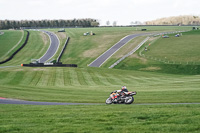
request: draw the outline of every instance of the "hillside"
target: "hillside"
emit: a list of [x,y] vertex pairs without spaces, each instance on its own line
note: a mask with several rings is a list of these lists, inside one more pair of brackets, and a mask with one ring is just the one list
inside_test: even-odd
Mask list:
[[[37,59],[43,56],[44,52],[45,53],[49,46],[49,39],[47,35],[41,32],[37,31],[30,31],[30,34],[28,42],[25,47],[20,50],[13,58],[12,60],[11,60],[6,63],[0,65],[1,66],[7,66],[20,65],[24,63],[24,64],[32,62],[31,61],[31,59]],[[8,38],[3,42],[8,42],[9,38]],[[9,51],[9,49],[4,49],[4,51]],[[13,39],[12,41],[14,41]]]
[[[102,132],[107,133],[114,132],[199,132],[200,114],[199,110],[200,78],[199,74],[192,75],[176,73],[170,74],[170,69],[165,73],[162,68],[162,72],[155,71],[159,64],[163,66],[171,65],[140,56],[139,53],[142,48],[135,54],[127,58],[114,69],[108,69],[109,65],[128,52],[138,43],[146,37],[138,37],[131,41],[116,53],[102,67],[98,68],[88,67],[87,64],[96,59],[99,55],[128,34],[142,33],[144,32],[137,29],[147,28],[147,32],[157,32],[183,30],[189,30],[193,27],[173,26],[157,26],[145,27],[130,27],[88,28],[72,28],[68,29],[63,33],[57,33],[58,29],[47,29],[56,33],[63,44],[66,40],[67,35],[71,38],[61,60],[64,63],[74,63],[78,64],[78,68],[60,67],[24,67],[18,66],[22,63],[29,63],[31,59],[36,59],[42,56],[48,48],[49,44],[48,36],[38,31],[30,31],[30,38],[26,46],[10,61],[0,66],[0,118],[2,122],[0,126],[0,132],[6,133],[9,132],[30,132],[28,133],[42,132]],[[164,49],[163,45],[167,45],[169,40],[175,43],[170,44],[166,52],[173,51],[174,47],[181,50],[173,58],[177,56],[177,60],[185,60],[179,54],[184,51],[185,43],[182,48],[177,45],[178,39],[183,39],[183,43],[185,42],[189,43],[190,37],[195,39],[193,40],[198,42],[199,32],[189,32],[184,34],[179,38],[175,38],[173,34],[168,38],[155,40],[159,36],[151,38],[144,46],[152,43],[148,52],[142,54],[149,56],[154,56],[161,55],[161,57],[165,57]],[[112,91],[120,89],[122,85],[126,85],[129,91],[137,91],[137,95],[134,96],[135,102],[131,105],[122,105],[118,104],[112,105],[106,105],[105,101],[109,96]],[[1,104],[1,102],[4,98],[31,101],[62,102],[69,103],[72,105],[35,105]],[[194,60],[198,62],[198,46],[194,45],[194,54],[189,51],[192,56],[197,55]],[[97,34],[93,36],[83,36],[83,33],[92,31]],[[12,66],[14,67],[3,67],[1,66]],[[123,123],[128,123],[125,127]],[[77,103],[86,103],[81,105]],[[149,69],[141,69],[142,67]]]
[[[185,76],[162,74],[165,73],[171,73],[172,68],[164,69],[167,65],[162,62],[153,60],[150,58],[139,57],[139,52],[129,57],[116,66],[117,69],[108,69],[108,66],[112,63],[135,47],[137,42],[138,43],[146,37],[138,37],[131,41],[109,59],[102,68],[93,68],[87,67],[87,64],[94,60],[96,58],[103,52],[110,47],[125,35],[137,33],[142,31],[136,31],[136,28],[90,28],[68,29],[66,33],[62,33],[71,37],[71,39],[64,54],[61,61],[64,63],[77,63],[79,67],[77,68],[27,68],[23,67],[7,68],[1,68],[0,87],[2,96],[29,100],[44,101],[58,101],[81,102],[103,102],[106,97],[106,94],[122,85],[126,85],[137,91],[142,91],[147,94],[150,90],[154,93],[155,86],[160,91],[161,87],[169,93],[168,89],[178,86],[178,90],[182,91],[183,87],[190,88],[187,85],[188,80],[194,79],[194,85],[193,87],[196,91],[199,80],[195,80],[196,76]],[[44,34],[37,31],[30,31],[30,39],[26,47],[11,61],[4,65],[18,65],[22,62],[29,63],[30,59],[37,58],[43,55],[48,47],[48,40]],[[174,52],[171,49],[180,49],[179,53],[175,56],[173,58],[178,57],[177,62],[186,58],[181,56],[185,55],[187,57],[186,53],[179,57],[177,55],[181,54],[183,49],[177,45],[178,40],[183,39],[182,41],[185,42],[184,39],[188,40],[187,36],[195,38],[198,42],[199,32],[195,32],[183,33],[183,37],[175,38],[173,34],[167,39],[159,39],[151,45],[149,53],[141,53],[147,56],[157,56],[170,58],[169,54],[164,54],[165,49],[163,46],[170,40],[175,43],[169,43],[170,45],[168,51]],[[86,97],[68,99],[72,94],[75,95],[81,91]],[[195,47],[193,52],[196,56],[194,61],[200,62],[199,61],[198,51],[198,46],[194,45]],[[92,30],[97,34],[94,36],[83,36],[82,33]],[[148,102],[151,98],[151,102],[157,102],[151,95],[147,101],[141,97],[139,102]],[[163,94],[157,91],[155,95],[164,97],[163,102],[173,102],[169,99],[165,99]],[[148,31],[152,32],[160,30],[160,32],[164,29],[160,27],[157,29],[154,27],[150,27]],[[103,97],[105,98],[93,101],[94,96]],[[187,83],[180,85],[174,83],[174,81]],[[63,92],[71,89],[73,90],[68,94]],[[165,86],[166,82],[168,84],[173,84],[176,86]],[[177,27],[168,27],[168,30],[174,29]],[[177,68],[172,71],[182,70],[182,68]],[[192,27],[182,27],[189,29]],[[57,29],[50,30],[56,32]],[[60,40],[65,40],[64,35],[62,39]],[[150,73],[155,72],[163,72],[161,73]],[[176,65],[183,66],[180,64],[174,64]],[[103,37],[103,41],[99,40]],[[173,41],[177,38],[177,42]],[[175,74],[183,74],[179,72]],[[156,86],[159,82],[160,86]],[[14,89],[16,93],[12,93]],[[187,74],[188,70],[184,73]],[[174,45],[175,48],[171,47]],[[23,95],[20,94],[22,91]],[[90,95],[91,93],[95,96]],[[190,50],[185,52],[190,52]]]
[[[197,31],[183,32],[181,37],[175,37],[176,34],[168,34],[169,38],[162,38],[160,34],[160,36],[152,36],[149,41],[144,44],[136,53],[130,56],[114,68],[121,69],[147,71],[160,72],[178,74],[200,74],[200,56],[198,51],[200,50],[199,46],[200,44],[199,42],[200,32],[199,30],[195,30]],[[144,51],[145,47],[147,47],[148,51]]]
[[[85,67],[93,61],[99,56],[116,43],[121,39],[126,36],[131,34],[144,33],[141,29],[144,28],[148,30],[144,32],[159,32],[168,31],[185,30],[189,30],[193,27],[188,27],[170,26],[168,27],[122,27],[92,28],[71,28],[66,30],[66,35],[70,37],[70,40],[66,50],[65,51],[61,59],[62,62],[72,64],[78,64],[79,67]],[[138,37],[133,40],[132,43],[128,44],[127,47],[123,47],[122,51],[120,51],[119,55],[114,55],[116,56],[110,57],[114,60],[105,62],[105,67],[109,67],[110,63],[116,60],[127,52],[131,51],[132,49],[136,44],[133,43],[139,43],[144,37]],[[83,33],[88,32],[90,32],[91,31],[97,35],[91,36],[83,36]],[[55,31],[56,33],[56,30],[52,30],[50,31]]]
[[0,61],[4,61],[3,60],[8,58],[15,50],[16,52],[16,49],[20,47],[24,41],[23,38],[27,37],[26,36],[26,32],[24,36],[24,31],[14,30],[5,30],[3,35],[0,36]]
[[155,20],[145,22],[147,26],[148,25],[200,25],[200,16],[184,15],[182,16],[177,16],[162,18]]

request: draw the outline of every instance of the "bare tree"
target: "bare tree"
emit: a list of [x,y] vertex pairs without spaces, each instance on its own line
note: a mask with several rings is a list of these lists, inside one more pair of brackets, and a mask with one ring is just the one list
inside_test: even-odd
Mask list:
[[113,26],[116,26],[117,25],[117,21],[114,21],[113,24]]
[[108,21],[110,20],[106,21],[106,25],[109,26],[110,25],[110,21]]
[[130,24],[133,25],[135,24],[132,20]]

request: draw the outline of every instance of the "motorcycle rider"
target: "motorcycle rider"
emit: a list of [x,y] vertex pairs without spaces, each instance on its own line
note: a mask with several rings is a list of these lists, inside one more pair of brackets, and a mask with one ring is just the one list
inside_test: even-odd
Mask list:
[[127,90],[126,86],[122,86],[121,92],[128,92],[128,88]]
[[113,102],[117,102],[119,100],[120,96],[124,96],[124,92],[128,92],[128,88],[127,90],[126,86],[122,86],[121,90],[117,90],[113,92],[111,92]]

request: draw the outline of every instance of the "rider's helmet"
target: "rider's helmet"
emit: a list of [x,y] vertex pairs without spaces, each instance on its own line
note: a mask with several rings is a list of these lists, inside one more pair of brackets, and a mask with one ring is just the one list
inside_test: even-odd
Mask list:
[[126,86],[122,86],[122,90],[125,90],[126,88]]
[[126,86],[122,86],[122,87],[121,91],[126,92],[128,92],[128,88],[127,90]]

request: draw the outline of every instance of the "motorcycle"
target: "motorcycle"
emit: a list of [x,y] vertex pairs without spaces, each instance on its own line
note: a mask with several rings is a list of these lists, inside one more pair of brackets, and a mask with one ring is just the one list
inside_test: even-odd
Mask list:
[[123,92],[123,94],[118,96],[118,98],[114,100],[112,99],[113,95],[112,93],[111,93],[109,98],[106,100],[106,104],[113,104],[111,103],[118,104],[124,104],[122,103],[126,104],[130,104],[133,103],[134,99],[133,95],[136,95],[137,94],[135,90],[134,92]]

